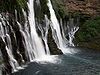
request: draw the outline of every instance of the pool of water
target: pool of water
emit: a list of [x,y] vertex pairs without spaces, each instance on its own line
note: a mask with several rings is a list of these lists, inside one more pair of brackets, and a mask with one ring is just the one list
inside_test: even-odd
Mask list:
[[85,49],[75,48],[67,48],[71,50],[71,49],[75,51],[77,51],[77,53],[69,54],[60,55],[55,57],[57,59],[53,60],[57,62],[52,63],[54,62],[46,61],[33,62],[29,64],[28,65],[25,69],[24,69],[10,75],[100,75],[100,52],[98,51]]

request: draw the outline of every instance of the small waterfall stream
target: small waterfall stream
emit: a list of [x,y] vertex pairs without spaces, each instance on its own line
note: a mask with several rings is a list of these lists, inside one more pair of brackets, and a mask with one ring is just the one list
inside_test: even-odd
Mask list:
[[[61,25],[62,31],[61,31],[59,22],[58,21],[54,10],[50,0],[48,0],[47,6],[48,6],[50,13],[51,24],[50,24],[53,34],[52,35],[54,39],[56,44],[57,44],[58,48],[62,50],[63,53],[67,52],[71,52],[66,49],[69,43],[70,46],[74,46],[73,42],[72,42],[74,38],[74,36],[76,32],[79,28],[80,27],[75,27],[74,24],[70,24],[74,27],[69,28],[71,27],[69,27],[70,25],[67,26],[68,28],[69,42],[64,35],[62,24]],[[74,22],[72,21],[68,21],[72,23]],[[63,34],[63,35],[62,36],[62,34]]]
[[[73,40],[75,37],[74,36],[76,32],[77,32],[79,28],[77,24],[75,26],[74,23],[74,19],[72,18],[71,20],[70,18],[67,26],[68,30],[69,42],[69,46],[74,46]],[[78,24],[78,19],[77,22]]]
[[29,16],[28,17],[31,30],[31,37],[33,46],[33,50],[36,58],[43,56],[46,54],[44,48],[44,46],[43,46],[41,38],[39,37],[36,31],[36,28],[35,24],[36,26],[35,21],[34,8],[34,0],[29,0],[28,6],[29,8]]
[[45,21],[44,19],[45,23],[45,26],[40,25],[42,24],[38,25],[38,27],[41,32],[43,41],[44,41],[46,51],[46,55],[50,55],[50,51],[47,43],[47,37],[49,26],[50,22],[46,14],[45,17]]
[[[17,16],[18,16],[18,13],[16,9],[15,10],[15,22],[14,26],[16,26],[18,30],[16,31],[10,23],[7,16],[9,16],[10,15],[6,15],[0,14],[0,43],[2,43],[0,49],[3,55],[4,50],[6,51],[7,55],[5,54],[8,59],[5,63],[5,67],[4,65],[5,69],[10,62],[10,64],[11,68],[10,68],[12,72],[14,72],[18,70],[18,69],[22,69],[22,64],[25,63],[25,59],[30,62],[34,61],[34,59],[40,59],[40,60],[48,56],[50,56],[50,50],[49,48],[47,39],[49,27],[52,31],[52,35],[55,42],[57,46],[64,54],[65,52],[70,53],[69,49],[68,51],[67,49],[68,45],[73,46],[74,46],[73,42],[74,36],[76,32],[79,28],[77,25],[75,28],[74,24],[70,29],[70,25],[66,25],[66,28],[69,28],[68,33],[64,31],[63,24],[61,23],[60,25],[59,23],[54,10],[52,4],[50,0],[48,0],[48,1],[47,5],[50,13],[50,21],[47,14],[44,14],[44,18],[43,20],[45,24],[45,26],[44,26],[36,21],[35,10],[34,0],[28,0],[27,4],[28,8],[28,15],[26,12],[22,7],[22,11],[25,21],[23,26],[22,23],[20,23]],[[40,31],[41,36],[38,34],[37,29],[41,30]],[[16,49],[13,48],[13,44],[16,43]],[[69,41],[66,37],[66,35],[67,33],[69,37]],[[38,5],[40,4],[39,0],[36,0]],[[74,22],[71,20],[69,21],[72,22],[68,24],[70,24]],[[12,39],[11,33],[13,33],[13,37]],[[16,56],[18,56],[21,58],[16,58]],[[11,40],[14,39],[14,41]],[[18,46],[21,45],[21,47]],[[61,30],[62,28],[62,32]],[[4,49],[3,51],[3,47]],[[17,55],[14,55],[15,54]]]
[[53,37],[58,47],[58,48],[63,49],[61,48],[65,48],[65,46],[66,46],[64,41],[61,35],[60,27],[59,23],[57,19],[54,11],[50,0],[48,0],[48,4],[47,4],[49,8],[50,13],[51,25],[50,24],[53,34],[52,32],[53,36]]
[[[9,63],[10,63],[10,65],[12,66],[13,69],[13,71],[17,71],[17,69],[19,66],[18,62],[14,59],[13,53],[12,53],[12,45],[11,45],[11,39],[9,35],[9,29],[8,30],[9,22],[7,21],[5,22],[6,19],[0,14],[0,19],[1,19],[1,22],[0,22],[0,29],[2,29],[0,30],[0,37],[5,44],[5,49],[6,49],[9,58]],[[6,26],[6,22],[8,23]],[[8,26],[7,25],[8,25]]]

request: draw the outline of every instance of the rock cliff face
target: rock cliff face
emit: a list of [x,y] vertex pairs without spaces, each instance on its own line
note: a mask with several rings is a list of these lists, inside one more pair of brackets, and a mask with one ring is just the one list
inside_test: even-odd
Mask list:
[[72,12],[72,13],[76,12],[80,12],[84,14],[87,14],[92,16],[99,15],[100,13],[100,0],[63,0],[63,2],[65,6],[68,11],[68,12]]

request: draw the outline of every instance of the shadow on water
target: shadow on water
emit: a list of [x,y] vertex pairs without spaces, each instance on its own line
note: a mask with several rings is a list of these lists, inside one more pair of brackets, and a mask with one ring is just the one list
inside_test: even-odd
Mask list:
[[28,65],[24,70],[21,70],[17,72],[12,74],[13,75],[100,75],[100,53],[99,51],[95,51],[87,49],[75,48],[70,48],[68,49],[73,49],[77,51],[77,53],[73,54],[67,54],[58,56],[57,59],[60,59],[55,61],[58,61],[55,63],[47,62],[43,61],[39,62],[33,62],[29,64]]

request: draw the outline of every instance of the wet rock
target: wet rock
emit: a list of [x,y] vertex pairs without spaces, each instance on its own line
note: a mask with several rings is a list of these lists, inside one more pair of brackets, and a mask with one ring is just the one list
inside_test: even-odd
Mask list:
[[48,32],[48,44],[50,51],[50,53],[54,55],[63,54],[61,50],[57,48],[57,46],[52,36],[52,34],[51,27]]
[[12,68],[9,62],[9,58],[6,50],[6,45],[1,37],[0,38],[0,46],[1,52],[3,55],[3,61],[5,66],[2,73],[4,74],[2,75],[7,75],[5,73],[11,74],[10,73],[12,72]]
[[22,40],[24,40],[23,36],[22,36],[20,31],[16,31],[15,33],[16,35],[18,48],[19,51],[22,56],[22,57],[26,62],[28,59],[26,56],[24,44]]
[[16,37],[12,31],[10,34],[11,39],[12,43],[11,41],[12,47],[12,52],[15,58],[18,62],[20,65],[22,62],[22,60],[20,54],[18,54],[18,50],[16,38],[14,37]]

